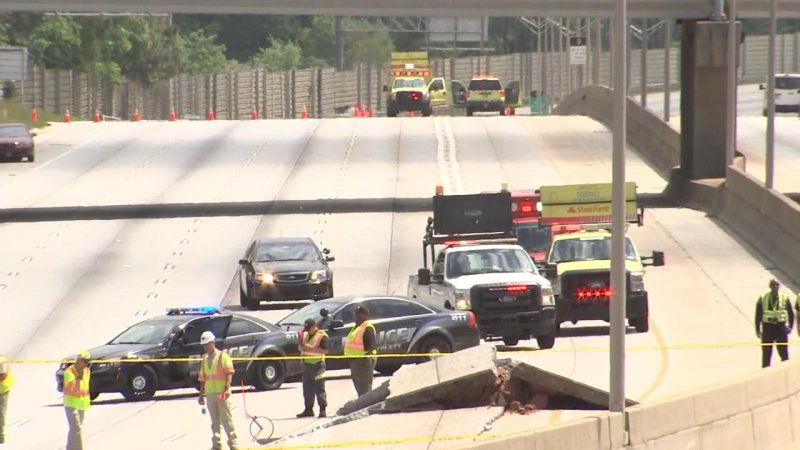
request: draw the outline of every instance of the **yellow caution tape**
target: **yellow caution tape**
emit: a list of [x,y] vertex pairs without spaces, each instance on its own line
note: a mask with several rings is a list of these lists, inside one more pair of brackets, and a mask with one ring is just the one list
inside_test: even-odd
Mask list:
[[[707,343],[671,345],[633,346],[626,347],[626,351],[680,350],[740,348],[779,345],[791,346],[800,344],[800,341],[790,341],[784,344],[753,342],[725,343]],[[525,349],[527,350],[498,349],[498,353],[514,354],[537,353],[535,354],[550,353],[606,352],[610,351],[608,347],[576,347],[578,348]],[[95,359],[91,363],[116,362],[122,363],[183,362],[201,362],[201,357],[161,358],[133,357],[129,358]],[[324,359],[353,359],[374,357],[375,358],[415,358],[428,357],[432,358],[444,356],[450,353],[395,353],[391,354],[363,355],[348,356],[344,355],[326,355]],[[230,357],[234,361],[274,361],[303,360],[311,358],[318,358],[318,356],[286,356],[268,355],[270,356],[246,357]],[[9,364],[47,364],[69,362],[75,362],[71,359],[29,359],[8,361]]]

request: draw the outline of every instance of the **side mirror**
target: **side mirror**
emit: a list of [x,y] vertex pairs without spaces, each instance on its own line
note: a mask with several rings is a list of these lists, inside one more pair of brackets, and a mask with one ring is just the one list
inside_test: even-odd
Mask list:
[[326,262],[330,262],[335,261],[335,257],[331,256],[325,256],[325,260]]
[[760,90],[765,90],[765,86],[764,84],[760,84],[759,87]]
[[249,261],[245,259],[240,259],[239,261],[239,265],[248,265],[249,263]]
[[333,329],[340,328],[344,327],[344,322],[341,320],[332,320],[330,324],[330,328]]
[[388,86],[387,85],[383,85],[382,87],[382,91],[385,92],[389,92]]
[[557,265],[553,263],[544,263],[543,268],[543,273],[545,277],[552,280],[553,279],[557,278],[558,273],[557,270]]
[[418,271],[418,284],[422,286],[430,285],[431,283],[431,274],[429,269],[425,268],[420,268]]
[[653,251],[652,257],[644,258],[642,259],[652,260],[652,262],[642,264],[645,266],[656,266],[656,267],[665,265],[665,256],[663,251]]
[[327,248],[323,248],[322,253],[326,255],[330,254],[330,250]]

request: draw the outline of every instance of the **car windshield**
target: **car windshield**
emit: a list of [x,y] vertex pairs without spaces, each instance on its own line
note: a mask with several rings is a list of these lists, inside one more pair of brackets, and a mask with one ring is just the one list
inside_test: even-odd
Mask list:
[[[589,237],[558,240],[553,243],[553,247],[550,253],[549,262],[554,263],[590,260],[607,260],[611,258],[611,236],[605,236],[603,237]],[[635,261],[637,257],[634,247],[630,238],[626,237],[625,252],[626,259]]]
[[552,234],[550,227],[541,227],[536,223],[522,223],[515,225],[515,233],[520,244],[527,252],[541,252],[545,251],[550,242]]
[[478,80],[471,80],[469,87],[469,91],[492,90],[502,90],[499,80],[489,80],[482,79]]
[[472,249],[449,253],[447,257],[445,274],[447,278],[456,278],[461,276],[490,273],[507,273],[526,272],[537,273],[536,269],[527,253],[519,249],[512,248],[500,249],[494,248],[492,249]]
[[344,304],[344,302],[326,301],[324,302],[318,302],[310,304],[298,310],[293,312],[276,323],[276,325],[281,326],[303,325],[305,321],[310,318],[319,321],[323,318],[320,312],[323,308],[327,308],[331,316],[338,308]]
[[796,89],[800,89],[800,76],[796,77],[776,77],[775,82],[775,89],[792,90]]
[[423,79],[413,78],[415,79],[405,79],[399,78],[394,80],[394,87],[397,88],[421,87],[425,87],[425,83]]
[[296,242],[264,243],[258,247],[256,262],[288,261],[315,261],[320,259],[316,248],[311,242],[296,241]]
[[163,342],[177,329],[175,321],[165,321],[146,321],[132,326],[108,343],[110,344],[159,344]]
[[22,126],[0,126],[0,137],[28,137],[29,133],[26,127]]

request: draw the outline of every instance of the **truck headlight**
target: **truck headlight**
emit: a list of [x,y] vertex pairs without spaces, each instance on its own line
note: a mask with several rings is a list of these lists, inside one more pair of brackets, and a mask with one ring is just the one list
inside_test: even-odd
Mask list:
[[643,272],[632,272],[630,275],[630,292],[640,292],[644,291],[644,287]]
[[256,273],[255,278],[258,282],[266,284],[272,283],[274,279],[273,275],[270,273]]
[[469,290],[456,290],[454,294],[455,306],[456,310],[471,310],[471,299]]
[[554,293],[552,288],[548,287],[543,287],[541,290],[542,300],[542,304],[545,305],[554,305]]
[[317,270],[311,272],[310,277],[311,282],[318,283],[326,281],[328,277],[327,270]]

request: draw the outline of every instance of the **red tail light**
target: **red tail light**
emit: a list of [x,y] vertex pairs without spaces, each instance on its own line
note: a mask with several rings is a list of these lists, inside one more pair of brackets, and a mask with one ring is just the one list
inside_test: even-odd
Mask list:
[[588,288],[584,289],[580,288],[575,291],[575,296],[578,300],[601,299],[611,299],[612,292],[610,288],[600,288],[596,289]]
[[420,99],[420,94],[417,92],[412,92],[410,95],[412,100],[415,101],[419,101]]
[[535,209],[533,204],[528,202],[524,202],[520,204],[520,212],[523,214],[529,214],[534,213]]
[[474,313],[468,310],[467,315],[467,322],[468,328],[477,328],[477,322],[476,317]]
[[527,285],[511,285],[507,286],[506,291],[510,293],[521,293],[527,291],[528,287]]

